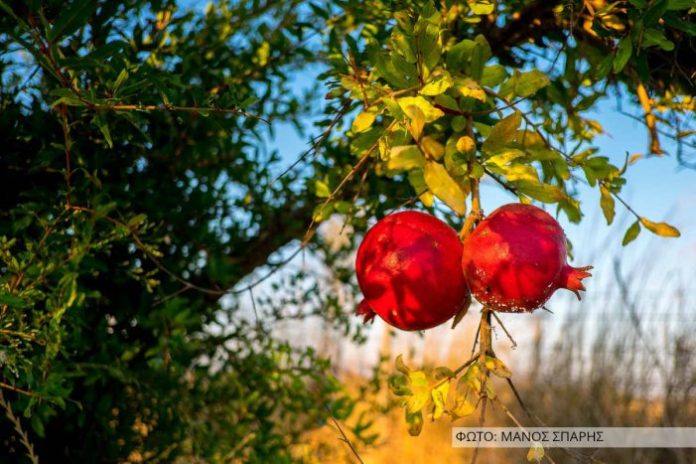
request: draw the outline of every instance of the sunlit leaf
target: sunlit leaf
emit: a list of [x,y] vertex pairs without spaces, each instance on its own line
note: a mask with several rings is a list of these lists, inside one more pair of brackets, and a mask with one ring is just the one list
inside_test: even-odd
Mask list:
[[681,235],[678,229],[664,222],[658,222],[660,223],[653,222],[641,216],[640,222],[645,228],[658,235],[665,237],[678,237]]
[[430,136],[427,136],[422,139],[420,144],[425,154],[431,159],[440,160],[444,155],[445,151],[445,147],[439,142],[434,138]]
[[602,185],[600,185],[600,205],[608,225],[612,224],[615,214],[615,204],[614,199],[608,189]]
[[415,97],[403,97],[398,99],[399,106],[408,114],[408,107],[413,106],[417,107],[423,113],[426,122],[432,122],[443,116],[444,114],[441,110],[433,106],[428,100],[421,96],[417,96]]
[[429,81],[420,91],[421,95],[434,96],[439,95],[443,93],[447,90],[453,85],[453,81],[449,74],[445,70],[442,73],[436,76],[432,77]]
[[490,356],[486,356],[485,363],[486,368],[494,374],[500,377],[506,378],[510,378],[512,375],[512,373],[506,365],[499,358]]
[[433,419],[435,420],[441,417],[445,410],[445,404],[448,396],[450,385],[450,381],[444,381],[441,385],[437,387],[432,389],[431,394],[434,407],[433,415]]
[[461,96],[475,99],[484,102],[486,101],[486,95],[484,89],[474,80],[470,78],[456,79],[454,83],[455,87]]
[[390,151],[389,158],[387,162],[387,169],[395,171],[401,171],[410,170],[416,168],[422,168],[425,164],[426,160],[417,145],[407,145],[394,147]]
[[516,111],[498,122],[492,129],[490,133],[482,145],[482,149],[487,152],[491,153],[503,147],[511,141],[516,134],[517,129],[520,125],[522,117],[518,111]]
[[414,413],[421,410],[426,405],[430,399],[430,388],[426,374],[422,371],[410,371],[408,375],[409,381],[409,388],[412,392],[412,395],[407,399],[406,404],[407,411],[410,413]]
[[372,125],[376,117],[376,113],[372,111],[368,110],[364,110],[358,114],[353,122],[352,127],[353,132],[359,133],[368,130]]
[[535,443],[529,450],[527,454],[527,462],[541,462],[545,455],[543,446],[539,443]]
[[465,194],[457,183],[449,174],[443,165],[435,162],[430,161],[426,163],[424,170],[424,179],[429,188],[434,194],[454,211],[462,217],[466,212]]
[[470,153],[474,151],[476,147],[476,145],[474,141],[471,137],[467,136],[462,136],[457,139],[456,145],[456,149],[461,153]]

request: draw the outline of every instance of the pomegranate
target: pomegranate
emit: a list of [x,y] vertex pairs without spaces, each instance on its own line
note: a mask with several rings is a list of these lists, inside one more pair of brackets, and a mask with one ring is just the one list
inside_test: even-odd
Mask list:
[[590,276],[591,266],[575,268],[567,264],[567,243],[563,230],[555,219],[543,210],[532,205],[518,204],[508,204],[497,209],[478,225],[464,241],[462,267],[472,292],[479,302],[500,312],[530,312],[544,304],[558,288],[571,289],[580,300],[580,290],[585,290],[581,280]]
[[376,314],[389,324],[403,330],[423,330],[439,325],[454,316],[468,303],[470,294],[460,266],[462,254],[462,245],[455,231],[446,224],[433,216],[415,211],[406,211],[389,215],[381,220],[368,231],[358,250],[356,262],[357,279],[365,298],[360,304],[356,314],[365,316],[365,322],[372,320]]

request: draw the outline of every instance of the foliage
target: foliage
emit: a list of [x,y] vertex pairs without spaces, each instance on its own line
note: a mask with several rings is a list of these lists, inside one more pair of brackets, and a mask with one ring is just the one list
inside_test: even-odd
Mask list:
[[[347,411],[352,401],[331,374],[328,361],[312,350],[293,347],[275,338],[270,330],[276,320],[289,317],[288,308],[300,308],[297,317],[318,315],[360,342],[362,333],[349,318],[354,291],[348,255],[371,218],[415,202],[444,214],[466,232],[480,216],[478,181],[488,177],[523,201],[548,203],[576,223],[582,216],[576,188],[579,183],[596,187],[608,223],[612,223],[617,200],[637,217],[623,241],[626,245],[644,228],[663,236],[679,235],[674,227],[639,216],[620,196],[626,171],[641,156],[628,156],[620,167],[591,143],[604,129],[585,114],[615,90],[627,91],[639,106],[650,142],[645,156],[665,156],[660,137],[674,137],[679,143],[678,160],[689,163],[682,150],[694,133],[683,126],[693,107],[694,28],[692,2],[665,0],[619,2],[475,1],[411,2],[338,0],[327,2],[259,0],[214,3],[200,13],[166,0],[116,2],[35,0],[26,2],[0,1],[0,126],[5,144],[0,164],[0,346],[3,394],[31,436],[37,454],[77,461],[171,461],[178,458],[222,462],[235,458],[264,462],[293,460],[288,450],[306,428],[323,424],[336,401]],[[260,298],[256,324],[242,318],[242,301],[253,300],[257,268],[278,269],[300,240],[345,291],[341,298],[317,277],[298,273],[273,298]],[[312,117],[320,134],[290,168],[268,144],[278,123],[292,123],[302,132]],[[439,416],[448,391],[430,389],[428,376],[406,374],[419,399],[410,401],[408,421],[416,431],[420,410],[430,401]],[[338,246],[313,231],[335,212],[346,218],[353,232],[348,243]],[[297,73],[319,73],[319,85],[303,96],[293,89]],[[351,430],[359,438],[365,427],[361,419]],[[483,357],[475,366],[496,372]],[[12,459],[29,450],[13,449]],[[15,423],[2,424],[8,435]]]

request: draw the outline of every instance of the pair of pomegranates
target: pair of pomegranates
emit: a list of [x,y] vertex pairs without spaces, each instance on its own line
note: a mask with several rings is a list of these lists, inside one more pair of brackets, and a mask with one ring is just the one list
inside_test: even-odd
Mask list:
[[566,263],[567,243],[562,227],[548,213],[532,205],[508,204],[497,209],[478,225],[462,243],[454,229],[433,216],[415,211],[400,212],[385,217],[368,231],[358,251],[356,265],[358,283],[365,297],[356,312],[368,321],[376,314],[393,326],[403,330],[423,330],[439,325],[456,315],[469,302],[471,292],[480,303],[494,310],[505,312],[530,312],[544,304],[558,288],[570,289],[580,298],[579,290],[585,290],[581,280],[590,275],[587,271],[592,267],[574,268]]

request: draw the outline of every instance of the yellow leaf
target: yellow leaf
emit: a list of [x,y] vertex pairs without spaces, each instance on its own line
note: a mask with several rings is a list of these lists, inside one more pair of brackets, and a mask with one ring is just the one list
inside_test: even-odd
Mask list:
[[359,133],[368,130],[372,125],[376,117],[376,113],[371,111],[365,110],[358,114],[353,122],[352,127],[353,132]]
[[390,151],[389,158],[387,162],[387,169],[394,171],[407,171],[416,168],[423,167],[426,160],[417,145],[406,145],[402,146],[392,147]]
[[512,375],[512,373],[506,365],[498,358],[487,356],[485,361],[485,365],[487,369],[497,376],[505,378],[510,378]]
[[635,154],[631,155],[628,161],[629,166],[630,165],[633,165],[634,163],[643,158],[643,155],[639,153],[637,154]]
[[540,462],[544,457],[544,450],[543,446],[539,443],[535,443],[528,451],[527,458],[528,462]]
[[459,215],[462,216],[466,213],[465,194],[455,180],[449,174],[443,165],[429,160],[425,165],[424,172],[424,179],[430,190],[440,199]]
[[402,110],[408,114],[408,107],[413,106],[417,107],[423,114],[425,118],[425,122],[432,122],[443,116],[444,114],[441,110],[433,106],[428,100],[421,96],[417,96],[415,97],[403,97],[398,99],[398,103]]
[[454,405],[451,411],[454,419],[467,416],[471,414],[475,411],[475,406],[469,399],[469,395],[471,392],[471,387],[464,375],[458,380],[455,391]]
[[615,202],[608,189],[602,185],[600,185],[600,205],[608,225],[612,224],[615,214]]
[[473,152],[476,148],[475,141],[471,137],[467,136],[462,136],[457,140],[456,145],[457,150],[462,153],[468,153]]
[[668,224],[663,222],[657,223],[650,221],[644,217],[640,217],[640,222],[643,226],[652,232],[658,235],[665,237],[679,237],[680,233],[678,229]]
[[506,166],[502,168],[502,169],[507,180],[511,182],[520,181],[539,182],[538,173],[534,167],[528,165],[514,164],[515,165]]
[[430,136],[425,136],[421,142],[421,146],[425,153],[431,158],[436,160],[440,160],[444,156],[445,152],[445,147],[439,142]]
[[410,105],[404,110],[410,119],[407,127],[412,137],[417,141],[419,140],[422,134],[424,128],[425,122],[425,116],[423,112],[420,108],[414,105]]
[[426,375],[423,371],[412,371],[408,373],[409,381],[409,387],[412,393],[412,394],[408,399],[406,403],[406,408],[409,413],[414,413],[421,410],[428,402],[431,396],[431,394]]
[[439,419],[445,411],[445,405],[448,395],[450,386],[450,382],[446,381],[441,385],[431,391],[432,398],[434,406],[433,417],[434,420]]
[[455,83],[456,88],[461,95],[465,97],[473,98],[482,102],[486,102],[486,95],[484,89],[474,80],[470,78],[465,78],[463,79],[457,79]]
[[452,86],[453,82],[449,74],[444,70],[443,73],[437,76],[432,76],[428,83],[420,90],[421,95],[436,96],[442,94]]

